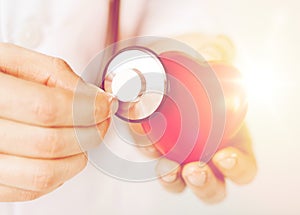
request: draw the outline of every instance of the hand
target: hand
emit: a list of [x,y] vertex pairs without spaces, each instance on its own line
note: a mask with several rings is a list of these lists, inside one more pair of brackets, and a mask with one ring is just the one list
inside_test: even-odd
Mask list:
[[[86,154],[82,151],[87,147],[99,144],[99,139],[94,136],[99,134],[100,140],[105,134],[109,125],[110,107],[113,99],[103,92],[84,83],[63,60],[36,53],[13,45],[0,43],[0,134],[0,201],[25,201],[35,199],[52,191],[84,169],[87,163]],[[73,113],[75,108],[80,114]]]
[[[249,183],[255,177],[257,169],[255,158],[252,149],[252,142],[246,126],[244,125],[235,137],[224,146],[224,148],[218,150],[208,164],[196,162],[189,163],[185,165],[181,165],[165,158],[161,158],[158,163],[156,170],[160,182],[167,191],[175,193],[182,192],[186,186],[189,187],[198,198],[207,203],[217,203],[223,200],[226,195],[226,179],[230,180],[235,183],[241,185]],[[145,139],[144,142],[136,142],[144,154],[151,157],[161,157],[161,155],[151,143],[145,143]],[[144,134],[143,130],[140,124],[130,124],[130,126],[137,137]]]
[[[217,203],[224,199],[226,192],[226,178],[237,184],[247,184],[255,177],[257,169],[255,158],[252,151],[252,142],[245,124],[236,136],[226,143],[226,145],[215,153],[212,159],[207,163],[192,162],[185,165],[181,165],[173,161],[163,158],[159,160],[156,170],[162,184],[169,192],[182,192],[186,186],[192,190],[198,198],[207,203]],[[233,43],[225,36],[210,37],[206,35],[196,33],[181,35],[175,38],[183,42],[196,49],[206,60],[221,61],[231,63],[234,56],[234,50]],[[148,140],[139,137],[144,136],[144,131],[140,124],[130,124],[135,138],[138,140],[144,140],[141,142],[137,141],[137,143],[145,154],[152,157],[160,157],[162,156]]]

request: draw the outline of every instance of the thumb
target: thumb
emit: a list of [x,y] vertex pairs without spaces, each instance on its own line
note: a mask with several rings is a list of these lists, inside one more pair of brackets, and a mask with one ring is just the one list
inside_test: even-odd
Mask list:
[[71,90],[73,91],[80,80],[80,77],[75,74],[67,63],[61,59],[49,56],[33,51],[12,44],[4,43],[0,43],[0,71],[19,78],[30,81],[45,85],[51,87],[58,87]]

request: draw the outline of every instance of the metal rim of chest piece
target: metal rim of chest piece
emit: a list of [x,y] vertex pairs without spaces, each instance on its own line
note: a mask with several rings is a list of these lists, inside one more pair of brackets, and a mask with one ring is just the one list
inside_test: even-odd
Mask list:
[[136,46],[132,46],[123,49],[116,53],[110,60],[104,69],[102,87],[105,91],[111,94],[118,99],[119,107],[115,115],[126,121],[133,122],[138,122],[147,118],[156,111],[162,102],[167,89],[167,78],[164,66],[157,55],[152,51],[144,47]]

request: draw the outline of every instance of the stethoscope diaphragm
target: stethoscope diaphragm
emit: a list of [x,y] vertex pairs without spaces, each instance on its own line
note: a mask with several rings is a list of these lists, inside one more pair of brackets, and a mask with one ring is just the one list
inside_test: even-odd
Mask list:
[[102,80],[103,80],[102,87],[105,91],[111,94],[117,98],[119,102],[119,107],[115,115],[126,121],[133,122],[140,121],[149,117],[155,112],[162,102],[167,88],[167,79],[164,67],[158,56],[152,51],[144,47],[133,46],[121,50],[114,55],[105,67]]

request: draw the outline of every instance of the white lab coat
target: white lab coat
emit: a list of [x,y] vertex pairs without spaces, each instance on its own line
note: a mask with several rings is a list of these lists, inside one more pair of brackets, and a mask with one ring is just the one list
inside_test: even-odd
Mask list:
[[[59,57],[66,60],[76,73],[80,74],[95,55],[104,48],[109,4],[109,0],[42,0],[0,0],[0,41],[13,43],[25,47],[53,56]],[[84,171],[57,190],[37,200],[25,203],[1,204],[0,209],[0,214],[17,215],[84,214],[92,215],[101,214],[161,214],[169,211],[183,212],[184,208],[173,210],[171,206],[176,204],[181,197],[169,194],[161,188],[157,181],[142,183],[133,183],[120,181],[105,175],[89,164]],[[199,13],[201,2],[195,0],[183,1],[168,1],[124,0],[121,7],[120,24],[120,30],[121,40],[139,35],[169,36],[190,31],[196,31],[201,25],[201,17],[203,13]],[[110,130],[107,136],[107,141],[122,145],[122,141]],[[135,150],[129,151],[124,153],[131,156],[139,156]]]
[[[299,139],[298,124],[293,123],[299,107],[290,96],[299,91],[295,84],[275,92],[279,98],[275,101],[284,101],[284,107],[289,106],[289,111],[284,115],[279,103],[269,111],[268,104],[262,107],[257,101],[265,90],[265,85],[274,76],[268,75],[260,89],[256,79],[267,71],[272,71],[280,77],[294,77],[300,80],[295,74],[295,65],[300,47],[297,42],[290,47],[299,47],[294,50],[287,48],[288,41],[299,40],[299,12],[299,4],[293,0],[285,1],[259,0],[248,2],[236,0],[226,1],[213,0],[209,1],[197,0],[123,0],[121,11],[121,35],[123,39],[139,35],[170,36],[191,31],[199,31],[209,33],[221,33],[229,35],[236,45],[238,54],[238,67],[248,76],[255,80],[254,90],[259,88],[259,93],[253,94],[247,120],[254,139],[260,171],[256,181],[244,188],[228,185],[228,196],[224,202],[213,207],[204,205],[188,191],[178,195],[170,194],[161,188],[157,181],[141,183],[133,183],[116,180],[100,172],[90,165],[81,173],[66,183],[57,190],[35,201],[24,203],[0,204],[0,215],[79,215],[84,214],[91,215],[106,214],[115,215],[122,214],[127,215],[143,214],[147,215],[158,214],[273,214],[299,214],[299,185],[300,175],[294,166],[294,173],[289,170],[291,163],[296,164],[298,146],[291,145]],[[93,56],[104,48],[108,10],[108,0],[0,0],[0,41],[10,42],[36,50],[40,52],[65,59],[79,75]],[[118,144],[122,149],[123,142],[110,130],[106,140]],[[294,134],[289,134],[280,126],[276,130],[273,125],[290,125]],[[281,58],[278,53],[285,53],[289,58]],[[123,153],[138,156],[133,150]],[[267,102],[268,97],[262,97],[263,104]],[[283,74],[278,68],[285,68]]]

